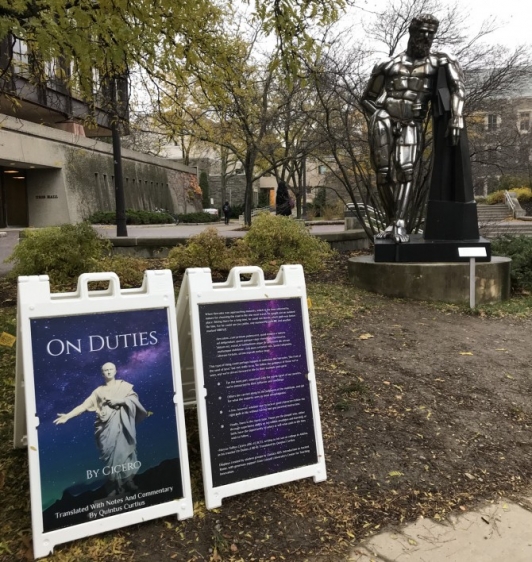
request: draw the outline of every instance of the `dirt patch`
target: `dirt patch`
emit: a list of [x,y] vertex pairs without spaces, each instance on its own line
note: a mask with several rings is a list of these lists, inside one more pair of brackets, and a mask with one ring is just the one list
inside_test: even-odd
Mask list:
[[[328,476],[327,482],[300,481],[226,499],[219,510],[206,511],[203,501],[198,433],[194,410],[186,412],[195,512],[195,518],[179,522],[169,517],[56,548],[55,560],[89,560],[97,552],[109,560],[192,561],[343,560],[350,547],[368,534],[421,515],[443,518],[451,511],[469,510],[480,499],[519,493],[532,482],[532,380],[529,357],[532,320],[513,317],[490,318],[428,304],[386,299],[356,290],[337,281],[345,278],[345,258],[331,267],[328,274],[309,278],[311,326]],[[3,453],[2,483],[4,492],[14,485],[17,495],[4,510],[7,516],[2,528],[2,541],[11,551],[0,551],[0,560],[20,560],[27,551],[30,521],[25,453],[8,451]],[[10,435],[9,416],[3,419],[4,437]]]

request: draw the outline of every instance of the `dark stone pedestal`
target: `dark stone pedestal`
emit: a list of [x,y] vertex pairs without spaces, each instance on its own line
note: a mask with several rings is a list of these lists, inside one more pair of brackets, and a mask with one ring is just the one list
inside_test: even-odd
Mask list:
[[490,242],[486,239],[481,237],[473,240],[425,240],[421,234],[414,234],[410,236],[410,242],[398,244],[391,240],[387,239],[383,240],[377,239],[374,240],[374,260],[376,263],[389,262],[411,263],[458,262],[468,262],[470,258],[460,258],[458,254],[458,248],[470,247],[482,247],[486,249],[487,258],[477,258],[477,262],[489,262],[491,259],[491,247]]
[[464,202],[429,200],[427,207],[427,215],[425,223],[424,236],[426,240],[477,240],[479,237],[477,210],[476,201]]

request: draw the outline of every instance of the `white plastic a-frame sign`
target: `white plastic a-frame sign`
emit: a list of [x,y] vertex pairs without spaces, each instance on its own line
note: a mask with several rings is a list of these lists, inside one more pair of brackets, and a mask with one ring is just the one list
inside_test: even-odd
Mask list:
[[[193,402],[190,372],[194,372],[206,506],[210,509],[221,505],[222,498],[302,478],[313,477],[316,482],[326,480],[326,473],[311,345],[304,274],[301,265],[282,266],[275,280],[265,281],[263,271],[257,267],[234,268],[225,283],[213,283],[209,269],[187,269],[177,304],[178,327],[182,336],[180,343],[181,360],[184,366],[184,386],[188,402]],[[241,275],[251,276],[249,280],[243,281]]]
[[[55,545],[155,518],[175,514],[180,519],[191,517],[193,513],[186,441],[173,286],[171,271],[146,271],[142,288],[121,290],[118,277],[113,272],[80,275],[76,292],[51,294],[47,276],[19,277],[18,285],[17,385],[15,419],[15,446],[28,448],[34,554],[38,558],[51,554]],[[91,282],[109,282],[104,290],[88,290]]]

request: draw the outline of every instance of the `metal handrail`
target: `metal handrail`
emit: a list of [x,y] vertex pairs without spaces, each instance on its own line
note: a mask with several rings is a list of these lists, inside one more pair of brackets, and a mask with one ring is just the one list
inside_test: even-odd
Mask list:
[[[504,192],[504,196],[505,204],[512,210],[512,214],[515,218],[516,205],[515,207],[514,200],[507,189]],[[515,195],[514,193],[514,197],[516,197]]]

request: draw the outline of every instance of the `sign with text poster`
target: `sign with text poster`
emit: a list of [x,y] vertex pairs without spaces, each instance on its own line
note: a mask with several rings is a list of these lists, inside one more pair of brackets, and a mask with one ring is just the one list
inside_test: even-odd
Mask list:
[[[76,293],[50,294],[48,277],[19,277],[19,322],[22,333],[21,366],[17,365],[17,376],[24,380],[27,433],[19,426],[15,432],[15,444],[28,446],[32,511],[33,540],[35,557],[47,556],[56,544],[174,513],[181,519],[193,514],[187,455],[172,277],[170,271],[147,271],[142,288],[120,290],[118,277],[113,273],[81,275]],[[89,282],[110,281],[106,290],[89,291]]]
[[[186,274],[177,305],[179,318],[181,307],[189,306],[190,322],[206,503],[208,508],[218,507],[224,497],[311,476],[317,481],[326,480],[326,473],[317,398],[304,277],[301,265],[282,266],[275,280],[265,281],[262,270],[256,267],[234,268],[225,283],[213,283],[209,269],[189,269]],[[243,282],[242,275],[251,277]]]

